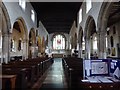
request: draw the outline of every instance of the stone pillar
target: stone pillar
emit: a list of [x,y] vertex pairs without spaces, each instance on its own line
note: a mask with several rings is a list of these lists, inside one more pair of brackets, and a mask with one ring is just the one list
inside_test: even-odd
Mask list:
[[37,53],[36,49],[37,45],[35,44],[33,44],[32,47],[32,58],[33,58],[37,57]]
[[78,51],[78,58],[81,58],[80,49],[80,43],[78,43],[78,48],[79,46]]
[[8,63],[10,60],[10,44],[11,46],[10,39],[10,34],[4,33],[3,32],[2,39],[2,47],[3,45],[2,50],[3,62]]
[[106,57],[106,38],[105,34],[106,36],[106,31],[104,29],[103,31],[99,31],[98,34],[98,58],[100,58],[105,59]]
[[23,41],[23,56],[22,54],[23,58],[24,59],[28,58],[28,41],[29,40],[25,39]]
[[78,56],[79,58],[83,58],[82,55],[82,41],[80,41],[79,46]]
[[85,47],[85,52],[86,50],[85,54],[85,58],[87,59],[90,59],[90,53],[91,47],[90,38],[86,38],[85,41],[86,42]]

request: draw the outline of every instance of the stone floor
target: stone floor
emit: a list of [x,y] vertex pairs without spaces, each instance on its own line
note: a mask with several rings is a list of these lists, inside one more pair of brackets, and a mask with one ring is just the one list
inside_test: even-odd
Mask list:
[[54,63],[52,65],[49,69],[47,73],[46,77],[41,86],[40,90],[49,89],[53,89],[51,90],[55,89],[66,90],[67,88],[67,83],[66,83],[64,74],[62,64],[62,59],[60,58],[54,58]]

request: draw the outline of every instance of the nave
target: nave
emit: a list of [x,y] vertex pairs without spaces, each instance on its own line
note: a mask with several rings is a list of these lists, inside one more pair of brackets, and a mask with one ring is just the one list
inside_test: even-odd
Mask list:
[[[39,2],[28,2],[25,0],[18,0],[18,2],[5,2],[8,0],[1,0],[0,3],[0,68],[0,89],[7,90],[11,89],[16,90],[20,89],[25,90],[33,89],[56,88],[79,88],[85,90],[120,90],[120,1],[112,0],[109,2],[103,2],[108,0],[103,0],[100,2],[91,2],[94,0],[83,0],[86,2],[56,2],[45,3]],[[58,73],[60,77],[57,78]]]
[[51,67],[50,65],[50,68],[49,68],[45,79],[40,89],[40,90],[49,89],[56,89],[57,88],[62,90],[66,88],[67,88],[67,84],[64,73],[62,63],[62,58],[54,58],[54,62]]

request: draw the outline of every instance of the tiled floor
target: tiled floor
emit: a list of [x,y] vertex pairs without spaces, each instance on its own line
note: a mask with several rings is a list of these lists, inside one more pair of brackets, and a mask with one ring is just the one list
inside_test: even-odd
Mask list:
[[62,59],[60,58],[55,58],[54,61],[53,65],[49,68],[47,75],[47,76],[44,81],[40,89],[41,90],[48,88],[54,90],[52,89],[57,89],[57,88],[62,90],[67,89],[67,83],[66,83],[64,74],[62,64]]

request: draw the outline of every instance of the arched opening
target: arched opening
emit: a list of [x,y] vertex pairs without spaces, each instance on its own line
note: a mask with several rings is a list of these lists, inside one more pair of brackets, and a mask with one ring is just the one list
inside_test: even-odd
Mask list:
[[2,2],[1,4],[0,11],[0,20],[1,24],[0,25],[0,62],[3,63],[3,62],[7,63],[10,59],[10,51],[9,53],[10,45],[10,39],[9,41],[10,37],[10,32],[9,34],[11,27],[11,25],[9,15],[5,6]]
[[[120,24],[120,11],[119,13],[120,7],[120,2],[106,2],[108,3],[103,3],[102,7],[101,8],[101,12],[100,10],[98,21],[98,25],[101,31],[101,38],[103,38],[100,44],[100,45],[103,44],[104,44],[104,47],[101,46],[101,53],[103,53],[106,55],[103,57],[108,58],[106,57],[111,58],[120,58],[120,34],[119,30],[120,26],[119,28]],[[104,32],[105,33],[103,37],[102,32]]]
[[29,58],[33,58],[36,57],[35,48],[36,50],[36,36],[34,28],[32,28],[29,33],[29,45],[28,52],[29,52],[28,56]]
[[86,58],[91,59],[89,58],[94,59],[92,58],[97,57],[93,55],[98,53],[97,40],[97,35],[95,22],[93,18],[94,17],[89,16],[86,23],[86,30],[85,28],[86,32],[85,31],[86,39],[85,37],[86,41],[86,48],[85,46],[86,50]]
[[27,38],[28,40],[27,32],[24,21],[22,18],[18,18],[20,19],[17,19],[15,23],[14,22],[12,31],[11,40],[11,50],[10,48],[11,54],[11,59],[26,59],[27,57],[27,47],[28,49],[27,45],[28,47],[27,43],[28,45]]

